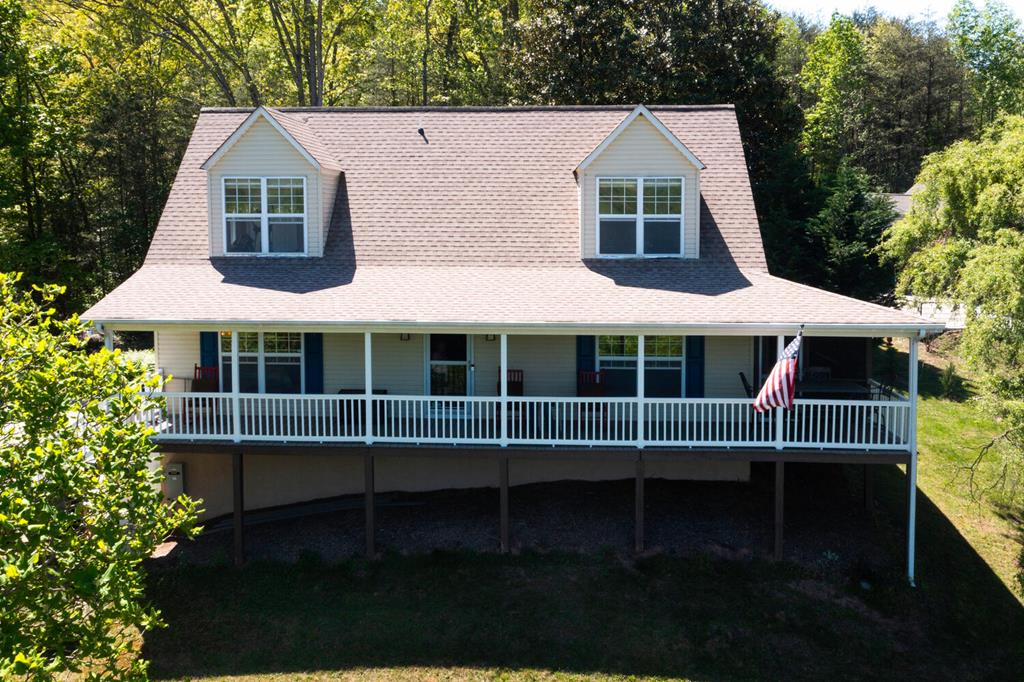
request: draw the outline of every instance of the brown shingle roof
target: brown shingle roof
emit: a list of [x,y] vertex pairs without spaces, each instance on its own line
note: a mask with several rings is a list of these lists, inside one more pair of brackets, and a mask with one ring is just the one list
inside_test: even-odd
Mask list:
[[641,324],[762,323],[913,325],[921,322],[915,316],[804,287],[768,275],[735,115],[732,106],[651,107],[652,112],[707,166],[701,175],[701,256],[699,260],[581,261],[577,187],[572,170],[632,111],[632,106],[543,108],[305,109],[274,110],[279,122],[302,126],[300,134],[314,136],[318,152],[340,161],[343,181],[323,258],[299,259],[208,258],[206,173],[199,168],[252,111],[239,109],[205,110],[200,115],[143,268],[85,314],[94,320],[320,322]]

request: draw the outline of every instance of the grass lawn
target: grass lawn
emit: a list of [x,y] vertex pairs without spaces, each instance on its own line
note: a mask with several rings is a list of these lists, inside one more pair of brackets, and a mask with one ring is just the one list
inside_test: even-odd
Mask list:
[[[335,679],[527,680],[620,679],[1024,679],[1024,608],[1011,587],[1020,550],[1019,531],[1004,508],[970,499],[957,466],[973,457],[972,448],[992,434],[997,426],[975,414],[969,402],[939,398],[938,372],[945,359],[926,353],[921,405],[918,588],[907,587],[896,571],[878,577],[867,591],[850,571],[822,571],[820,567],[696,556],[542,553],[503,556],[483,553],[439,553],[327,564],[310,558],[295,565],[253,563],[240,570],[225,566],[154,567],[149,595],[164,612],[170,628],[148,635],[144,647],[155,679],[252,680]],[[894,465],[877,469],[875,515],[879,545],[899,557],[905,513],[905,477]],[[850,466],[850,481],[860,473]]]

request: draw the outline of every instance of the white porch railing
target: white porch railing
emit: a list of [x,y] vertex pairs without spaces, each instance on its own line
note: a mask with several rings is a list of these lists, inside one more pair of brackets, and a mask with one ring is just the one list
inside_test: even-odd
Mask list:
[[164,408],[148,411],[141,417],[157,431],[157,440],[207,440],[246,441],[477,444],[666,447],[760,447],[816,449],[909,450],[913,426],[908,400],[865,401],[800,399],[779,420],[776,412],[756,414],[749,399],[670,399],[543,397],[480,397],[238,394],[222,393],[163,393]]

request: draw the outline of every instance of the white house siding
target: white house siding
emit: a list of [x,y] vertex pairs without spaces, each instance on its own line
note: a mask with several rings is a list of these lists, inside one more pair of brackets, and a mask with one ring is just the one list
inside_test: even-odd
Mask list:
[[194,331],[180,331],[172,329],[162,329],[154,332],[155,359],[156,365],[165,377],[172,377],[165,389],[169,391],[181,391],[188,389],[187,383],[194,375],[194,366],[200,362],[200,340],[199,333]]
[[755,381],[752,377],[753,359],[753,338],[744,336],[706,336],[705,341],[705,396],[711,398],[733,398],[746,396],[738,372],[743,372],[750,381]]
[[312,256],[322,256],[321,222],[324,211],[324,199],[320,193],[319,173],[284,137],[265,120],[258,119],[218,161],[208,173],[210,229],[210,254],[214,256],[224,255],[223,188],[222,180],[226,177],[281,176],[306,178],[307,253]]
[[[290,455],[284,447],[281,455],[246,455],[244,468],[246,508],[250,510],[343,495],[354,495],[363,492],[363,462],[361,457],[337,455]],[[380,492],[441,490],[498,486],[497,465],[493,459],[435,458],[378,456],[375,468],[376,489]],[[230,513],[232,509],[231,456],[222,454],[165,454],[164,462],[183,462],[185,466],[185,493],[203,501],[201,518],[207,519]],[[562,480],[583,480],[592,481],[626,479],[634,476],[634,465],[630,462],[565,460],[554,457],[550,460],[517,460],[510,463],[511,485]],[[647,464],[647,477],[677,480],[749,481],[749,464],[741,462],[681,462],[651,462]]]
[[364,362],[363,357],[364,338],[362,334],[323,334],[323,350],[324,392],[330,394],[335,394],[341,389],[364,389]]
[[529,336],[509,336],[509,368],[514,369],[522,369],[524,373],[524,391],[526,396],[541,396],[564,397],[576,395],[576,341],[574,336],[545,336],[541,335]]
[[373,377],[374,389],[386,389],[390,395],[424,395],[425,373],[425,336],[420,334],[412,334],[409,340],[402,341],[399,334],[373,334],[372,339]]
[[596,235],[597,189],[597,177],[638,176],[680,176],[684,178],[684,256],[691,258],[698,258],[699,210],[699,169],[691,163],[643,116],[638,116],[586,169],[580,180],[582,184],[582,257],[593,258],[597,255]]

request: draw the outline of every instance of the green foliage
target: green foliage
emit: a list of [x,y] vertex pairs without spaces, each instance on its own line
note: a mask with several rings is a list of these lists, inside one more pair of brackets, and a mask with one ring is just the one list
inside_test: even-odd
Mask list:
[[992,122],[1000,112],[1024,113],[1024,35],[1021,31],[1021,23],[1007,6],[996,0],[988,0],[981,11],[969,0],[958,0],[950,14],[948,30],[957,56],[968,68],[976,98],[974,103],[981,121],[986,124]]
[[999,419],[1004,432],[997,440],[1019,461],[1024,453],[1024,197],[1024,116],[1006,116],[989,127],[978,141],[963,141],[927,158],[918,180],[924,187],[914,198],[910,213],[887,231],[881,249],[899,268],[897,293],[953,302],[963,307],[967,321],[959,351],[971,368],[979,373],[981,390],[980,404]]
[[891,264],[882,262],[875,249],[883,233],[897,216],[888,199],[878,193],[867,172],[842,162],[826,187],[829,194],[822,209],[808,224],[808,231],[817,241],[822,256],[814,263],[806,263],[807,268],[816,266],[820,269],[819,284],[826,289],[868,300],[883,301],[893,292],[894,276]]
[[954,399],[958,397],[960,392],[960,381],[956,371],[955,363],[949,362],[943,369],[939,377],[941,392],[942,396],[948,399]]
[[145,674],[145,665],[133,647],[135,633],[158,625],[158,612],[144,604],[142,562],[174,527],[188,528],[195,516],[195,503],[184,498],[166,506],[159,491],[160,474],[151,467],[154,456],[150,430],[136,416],[157,406],[150,396],[161,380],[114,351],[84,352],[83,325],[76,317],[60,320],[51,305],[62,290],[53,286],[35,287],[31,293],[17,289],[18,276],[0,274],[0,499],[0,678],[50,679],[67,672],[79,672],[89,679],[135,678]]
[[817,175],[826,176],[834,173],[842,158],[853,150],[858,142],[865,114],[864,91],[866,80],[867,52],[864,37],[850,18],[835,13],[828,28],[814,39],[808,48],[807,59],[800,76],[801,84],[814,103],[805,113],[806,120],[802,137],[802,143]]

